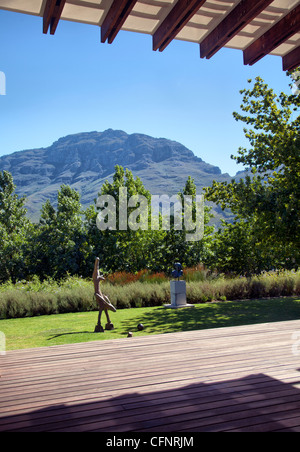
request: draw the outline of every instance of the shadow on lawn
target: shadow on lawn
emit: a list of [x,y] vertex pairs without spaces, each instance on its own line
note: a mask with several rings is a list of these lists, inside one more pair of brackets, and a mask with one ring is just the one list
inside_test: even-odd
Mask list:
[[[137,324],[142,323],[145,329],[141,334],[156,334],[224,327],[262,323],[266,323],[300,319],[300,298],[288,298],[257,300],[248,300],[232,302],[214,302],[195,305],[196,308],[168,309],[163,306],[155,309],[143,310],[142,312],[136,307],[137,314],[134,318],[114,322],[116,330],[122,336],[126,337],[129,331],[137,333]],[[48,341],[64,336],[75,335],[92,335],[95,331],[86,331],[55,330],[48,331],[49,335]]]
[[77,331],[75,332],[71,332],[59,333],[48,338],[49,341],[57,338],[63,336],[73,335],[84,334],[91,334],[94,332],[92,331]]
[[127,322],[122,324],[122,328],[135,331],[138,323],[143,323],[146,333],[168,333],[180,331],[186,331],[222,327],[282,321],[300,319],[300,298],[284,298],[273,300],[248,300],[236,302],[217,302],[198,305],[194,308],[168,309],[163,307],[144,313],[133,321]]

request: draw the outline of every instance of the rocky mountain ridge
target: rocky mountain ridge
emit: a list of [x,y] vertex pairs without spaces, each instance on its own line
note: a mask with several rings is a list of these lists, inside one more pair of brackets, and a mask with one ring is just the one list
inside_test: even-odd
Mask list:
[[[70,135],[59,139],[47,148],[20,151],[0,158],[0,171],[6,170],[12,173],[18,194],[26,196],[28,213],[32,219],[37,220],[39,216],[41,207],[48,198],[54,204],[57,197],[57,192],[62,184],[67,184],[79,191],[81,195],[81,201],[84,207],[92,204],[105,180],[110,180],[114,173],[115,165],[120,165],[131,170],[134,176],[139,176],[152,195],[160,195],[164,194],[173,195],[183,188],[188,177],[194,178],[200,194],[203,187],[211,184],[213,180],[228,181],[232,178],[227,174],[222,174],[220,169],[216,166],[208,164],[180,143],[163,138],[155,138],[142,134],[137,133],[129,135],[123,131],[109,129],[103,132],[89,132]],[[218,216],[223,214],[216,206],[215,211]]]

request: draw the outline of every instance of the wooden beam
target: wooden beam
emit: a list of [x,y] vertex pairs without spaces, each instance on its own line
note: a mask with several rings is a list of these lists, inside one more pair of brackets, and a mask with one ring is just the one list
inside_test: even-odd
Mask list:
[[182,29],[205,2],[207,0],[179,0],[172,9],[169,14],[155,32],[153,36],[153,50],[156,51],[156,50],[163,51]]
[[257,40],[248,47],[244,52],[244,65],[252,65],[271,52],[284,42],[295,34],[300,31],[300,5],[299,5],[289,13],[282,19],[272,27],[263,35]]
[[298,47],[285,56],[283,58],[283,70],[286,71],[291,71],[299,67],[300,67],[300,46],[298,46]]
[[138,0],[114,0],[113,3],[104,20],[101,27],[101,42],[103,43],[107,40],[111,44],[115,38]]
[[203,41],[200,45],[200,57],[209,59],[233,38],[237,34],[273,2],[273,0],[242,0],[223,20]]
[[47,0],[47,1],[44,12],[43,19],[43,33],[47,34],[48,32],[49,26],[50,28],[50,35],[54,35],[64,7],[66,2],[66,0]]

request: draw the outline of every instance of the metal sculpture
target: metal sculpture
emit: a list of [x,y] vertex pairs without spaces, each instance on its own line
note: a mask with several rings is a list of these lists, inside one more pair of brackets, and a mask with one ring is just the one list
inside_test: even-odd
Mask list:
[[175,270],[173,271],[172,272],[172,277],[177,278],[178,278],[178,282],[180,278],[180,277],[184,275],[183,274],[182,265],[179,263],[175,263],[174,266]]
[[96,300],[98,304],[99,308],[98,322],[95,328],[95,332],[105,332],[101,325],[101,317],[104,310],[107,318],[107,323],[105,327],[105,330],[113,330],[114,328],[109,316],[108,311],[116,312],[116,308],[113,306],[108,297],[103,294],[100,288],[100,282],[106,279],[100,274],[99,267],[99,263],[100,259],[96,258],[93,275],[93,278],[95,293]]

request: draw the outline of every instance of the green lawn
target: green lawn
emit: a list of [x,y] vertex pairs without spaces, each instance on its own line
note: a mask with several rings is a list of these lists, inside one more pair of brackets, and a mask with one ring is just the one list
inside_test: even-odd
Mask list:
[[[123,309],[111,314],[111,319],[115,326],[115,330],[102,333],[94,333],[94,328],[97,321],[97,312],[91,312],[64,314],[17,319],[0,320],[0,331],[6,335],[6,350],[30,348],[119,338],[126,338],[130,330],[135,338],[142,335],[156,334],[240,325],[300,319],[300,297],[295,297],[261,300],[229,301],[216,303],[198,304],[195,308],[174,310],[162,307]],[[143,323],[145,327],[144,331],[138,333],[137,328],[138,323]],[[103,314],[102,324],[105,322],[105,315]]]

